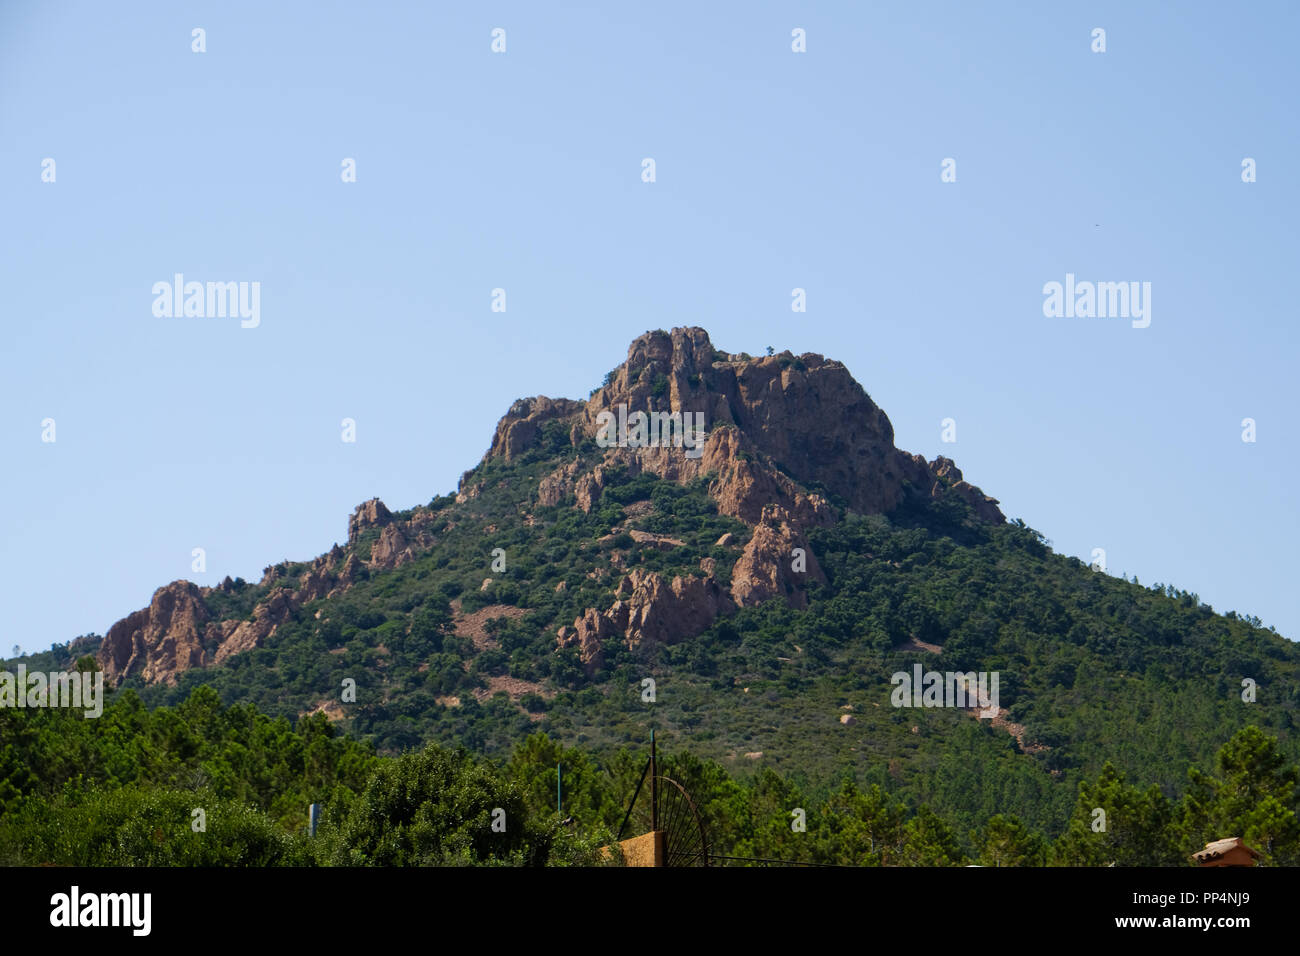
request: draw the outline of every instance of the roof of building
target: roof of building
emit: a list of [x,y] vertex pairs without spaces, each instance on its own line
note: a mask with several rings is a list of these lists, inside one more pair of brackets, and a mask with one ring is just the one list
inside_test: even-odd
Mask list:
[[1203,850],[1191,854],[1198,862],[1204,863],[1213,861],[1222,857],[1232,850],[1240,848],[1254,858],[1261,858],[1261,853],[1245,845],[1240,837],[1230,837],[1215,841],[1207,844]]

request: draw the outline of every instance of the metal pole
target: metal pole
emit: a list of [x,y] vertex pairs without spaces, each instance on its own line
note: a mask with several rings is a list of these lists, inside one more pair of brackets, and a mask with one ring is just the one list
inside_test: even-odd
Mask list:
[[644,766],[631,802],[628,807],[624,818],[617,835],[615,839],[621,841],[637,799],[652,762],[648,760]]
[[557,763],[557,814],[562,817],[562,763]]
[[652,781],[651,801],[652,813],[652,831],[659,831],[659,825],[657,795],[658,788],[657,780],[655,732],[651,729],[651,753],[650,770]]

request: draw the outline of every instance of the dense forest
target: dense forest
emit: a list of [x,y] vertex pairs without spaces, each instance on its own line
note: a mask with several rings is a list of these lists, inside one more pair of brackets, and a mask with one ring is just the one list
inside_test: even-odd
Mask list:
[[[97,720],[66,710],[0,711],[0,865],[619,865],[619,856],[605,856],[643,767],[644,753],[620,750],[603,759],[563,745],[540,732],[525,737],[502,762],[433,745],[397,756],[377,756],[371,745],[342,737],[322,714],[297,721],[268,717],[249,705],[222,706],[213,689],[202,686],[177,706],[147,710],[130,690],[116,698]],[[720,765],[683,751],[665,754],[659,770],[688,789],[702,816],[714,856],[842,865],[1189,865],[1189,851],[1223,835],[1240,835],[1272,865],[1300,864],[1300,769],[1282,755],[1275,739],[1250,726],[1223,743],[1211,767],[1190,769],[1183,798],[1171,801],[1156,786],[1136,787],[1110,764],[1078,788],[1071,811],[1056,835],[1027,824],[1011,805],[972,828],[883,784],[860,784],[847,774],[813,789],[767,766],[739,781]],[[307,809],[314,801],[324,811],[316,835],[307,833]],[[556,808],[556,766],[563,771],[563,808]]]

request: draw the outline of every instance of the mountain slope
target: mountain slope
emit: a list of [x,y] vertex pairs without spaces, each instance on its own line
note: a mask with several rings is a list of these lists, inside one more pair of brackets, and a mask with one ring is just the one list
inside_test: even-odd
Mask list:
[[[795,606],[805,606],[804,585],[824,580],[814,558],[806,571],[789,571],[783,557],[796,547],[807,551],[804,529],[833,523],[844,510],[867,514],[894,511],[910,489],[937,499],[952,496],[966,503],[983,521],[1004,521],[995,501],[967,483],[950,459],[927,462],[895,449],[890,421],[841,365],[817,355],[777,355],[759,359],[717,351],[702,328],[645,334],[632,343],[627,359],[585,403],[539,397],[517,401],[499,423],[483,464],[463,477],[455,505],[465,505],[483,493],[487,466],[546,456],[565,462],[537,480],[536,507],[550,507],[572,498],[585,514],[599,507],[605,486],[624,477],[654,476],[684,486],[703,481],[716,512],[752,529],[745,549],[731,569],[740,573],[725,596],[711,567],[702,569],[702,584],[670,583],[654,572],[626,577],[618,593],[629,598],[614,618],[588,613],[574,621],[573,633],[584,663],[592,665],[615,624],[634,647],[648,630],[655,643],[671,643],[707,626],[720,612],[760,603],[778,592]],[[270,567],[252,592],[229,579],[213,590],[180,581],[159,590],[149,606],[113,625],[98,656],[110,680],[138,674],[146,683],[171,682],[184,670],[218,664],[258,646],[304,605],[348,591],[365,573],[399,568],[438,545],[437,533],[455,527],[433,505],[395,517],[380,500],[363,503],[349,521],[347,547],[336,547],[307,565],[283,564]],[[602,418],[643,414],[675,421],[695,419],[698,449],[626,437],[610,448],[602,436]],[[653,538],[629,528],[634,546],[678,548],[677,539]]]
[[[227,580],[214,589],[176,581],[107,632],[96,653],[111,682],[137,688],[148,702],[177,701],[200,682],[288,717],[318,710],[390,750],[436,739],[500,754],[533,729],[597,749],[643,743],[652,721],[665,736],[741,772],[766,763],[829,787],[842,773],[887,785],[970,823],[1010,808],[1047,830],[1066,818],[1079,780],[1110,760],[1135,781],[1180,790],[1189,762],[1205,762],[1234,729],[1252,722],[1276,734],[1293,757],[1300,657],[1294,645],[1250,620],[1216,614],[1193,595],[1112,578],[1051,552],[1041,535],[1003,513],[947,459],[926,462],[895,448],[889,420],[840,364],[812,354],[752,357],[717,351],[701,328],[643,334],[588,400],[521,398],[500,420],[484,460],[462,477],[458,493],[397,513],[373,499],[351,515],[346,542],[310,562],[274,564],[257,584]],[[999,673],[1001,709],[990,721],[967,709],[894,707],[891,677],[918,664],[928,670]],[[649,446],[632,422],[624,435],[608,424],[638,413],[700,417],[701,447]],[[1244,678],[1259,688],[1254,703],[1241,699]],[[356,702],[342,699],[344,681],[356,681]]]

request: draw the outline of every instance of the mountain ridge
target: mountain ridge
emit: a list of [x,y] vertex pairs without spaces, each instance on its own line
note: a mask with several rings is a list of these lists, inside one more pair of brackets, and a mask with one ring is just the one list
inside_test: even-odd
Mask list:
[[[656,643],[670,643],[696,635],[720,615],[782,594],[792,607],[806,607],[805,583],[825,580],[806,539],[806,529],[834,523],[844,511],[884,514],[898,507],[909,488],[936,499],[950,493],[968,504],[981,521],[1004,522],[996,501],[968,482],[950,458],[925,459],[894,448],[892,424],[843,364],[814,353],[781,352],[757,358],[715,349],[705,329],[691,327],[645,332],[630,344],[627,357],[585,401],[537,396],[516,400],[499,421],[480,466],[498,457],[508,464],[536,446],[546,429],[567,431],[570,446],[590,445],[600,429],[600,416],[621,406],[632,412],[698,415],[706,434],[699,458],[666,447],[610,447],[591,468],[578,459],[567,462],[539,481],[537,503],[550,507],[570,497],[587,513],[597,506],[611,470],[653,475],[682,485],[710,475],[708,493],[721,513],[749,525],[755,532],[735,563],[740,572],[726,592],[707,567],[701,579],[647,573],[623,577],[610,608],[591,607],[557,631],[558,647],[576,646],[585,669],[595,671],[603,660],[603,644],[619,633],[634,647],[648,634]],[[377,498],[360,504],[349,519],[347,546],[337,545],[305,566],[284,562],[266,567],[260,586],[269,592],[243,616],[224,616],[208,607],[211,595],[232,595],[238,586],[228,577],[213,589],[178,580],[157,589],[146,607],[116,622],[107,632],[96,656],[111,683],[137,673],[147,683],[174,683],[185,670],[221,665],[234,655],[257,648],[306,603],[346,592],[363,574],[399,568],[436,545],[440,511],[421,505],[401,520]],[[475,468],[462,475],[454,503],[464,505],[481,492]],[[364,561],[358,557],[357,543],[369,531],[378,532]],[[792,572],[784,559],[797,550],[804,555],[805,570]]]
[[[809,353],[751,357],[712,350],[700,330],[646,333],[586,401],[538,396],[513,402],[456,492],[402,511],[371,498],[350,514],[346,540],[310,561],[274,563],[257,583],[226,579],[213,589],[175,581],[104,637],[53,648],[40,662],[54,670],[98,646],[117,698],[151,707],[178,703],[207,685],[229,706],[250,705],[291,724],[314,713],[387,754],[438,742],[501,758],[534,732],[605,757],[644,743],[650,731],[743,779],[771,770],[830,786],[845,775],[943,811],[969,828],[1010,807],[1046,833],[1067,816],[1080,784],[1110,763],[1127,778],[1174,796],[1188,786],[1188,764],[1208,765],[1219,742],[1250,724],[1278,737],[1282,753],[1300,758],[1300,649],[1252,617],[1216,613],[1195,594],[1109,575],[1051,549],[1049,540],[1020,520],[1010,522],[944,458],[928,464],[893,447],[888,419],[840,366]],[[998,716],[977,720],[968,707],[899,707],[891,676],[912,673],[922,671],[998,674]],[[701,413],[699,456],[684,447],[621,447],[599,432],[601,415],[625,402],[654,414]],[[883,460],[890,469],[854,485],[854,475]]]

